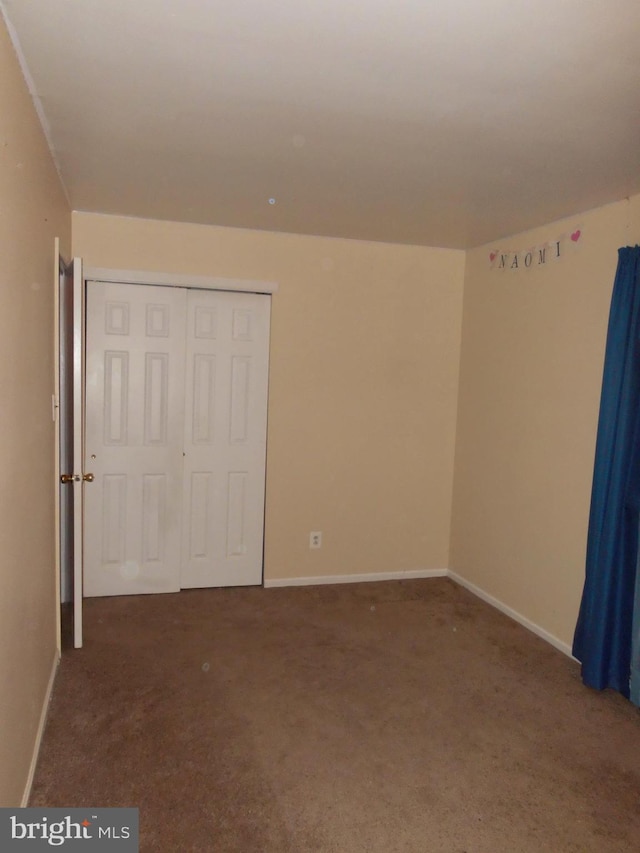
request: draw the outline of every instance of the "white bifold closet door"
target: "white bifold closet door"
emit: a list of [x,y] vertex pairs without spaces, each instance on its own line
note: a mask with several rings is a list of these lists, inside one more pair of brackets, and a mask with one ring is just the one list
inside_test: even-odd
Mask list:
[[96,479],[85,492],[85,596],[169,592],[191,587],[260,584],[262,579],[267,393],[270,297],[254,294],[87,281],[87,409],[86,456]]
[[181,588],[261,584],[262,578],[270,297],[264,295],[216,291],[189,290],[186,345],[186,384]]

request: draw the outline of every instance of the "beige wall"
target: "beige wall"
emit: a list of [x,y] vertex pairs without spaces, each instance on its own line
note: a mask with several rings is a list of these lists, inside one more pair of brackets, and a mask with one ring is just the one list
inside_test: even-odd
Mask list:
[[[73,249],[88,265],[277,281],[280,290],[273,296],[269,402],[265,563],[265,579],[446,568],[448,561],[464,261],[462,252],[73,213]],[[324,536],[322,550],[309,551],[310,530],[321,530]]]
[[25,791],[43,703],[56,654],[53,481],[53,424],[51,414],[51,395],[53,391],[53,238],[59,235],[68,251],[70,247],[70,213],[30,98],[0,16],[0,385],[2,392],[0,423],[1,472],[0,493],[1,544],[0,556],[0,806],[19,805]]
[[467,253],[450,568],[565,643],[571,644],[582,587],[593,460],[609,306],[619,247],[640,241],[640,195],[627,200],[503,241],[505,248],[522,249],[553,239],[580,223],[584,227],[579,249],[542,268],[517,272],[490,270],[488,246]]

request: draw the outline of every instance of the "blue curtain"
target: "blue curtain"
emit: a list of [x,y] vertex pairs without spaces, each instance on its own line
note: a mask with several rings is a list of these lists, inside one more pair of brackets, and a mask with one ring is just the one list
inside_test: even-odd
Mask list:
[[630,697],[630,686],[638,551],[640,496],[640,246],[620,248],[610,311],[596,447],[587,547],[585,585],[574,639],[573,654],[582,664],[582,680],[589,686],[600,689],[610,687]]
[[[632,652],[631,667],[630,690],[630,698],[633,703],[640,707],[640,571],[636,571],[635,603],[632,631]],[[640,565],[640,559],[637,564]]]

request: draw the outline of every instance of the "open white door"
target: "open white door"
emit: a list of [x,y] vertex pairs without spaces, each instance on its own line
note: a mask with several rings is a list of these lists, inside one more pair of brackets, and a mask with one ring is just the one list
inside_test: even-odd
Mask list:
[[83,547],[83,496],[84,482],[92,476],[84,474],[84,358],[85,336],[84,288],[81,259],[76,259],[59,273],[58,297],[56,303],[57,354],[56,363],[56,394],[58,409],[56,475],[59,481],[58,512],[60,587],[62,601],[73,601],[73,643],[75,648],[82,647]]
[[82,272],[82,259],[74,258],[72,264],[73,294],[73,499],[73,523],[74,527],[73,550],[73,623],[74,647],[79,649],[82,645],[83,551],[84,482],[93,476],[84,472],[84,363],[85,341],[84,283]]
[[60,241],[56,236],[54,247],[54,274],[53,278],[54,308],[54,393],[52,403],[52,413],[54,421],[54,503],[55,525],[55,569],[56,581],[55,585],[56,595],[56,631],[58,656],[61,652],[61,625],[60,612],[62,596],[61,591],[64,560],[62,540],[68,527],[65,517],[65,526],[63,530],[63,513],[61,506],[64,497],[62,484],[60,482],[62,458],[61,446],[62,442],[60,422],[61,374],[61,294],[63,289],[64,265],[60,256]]

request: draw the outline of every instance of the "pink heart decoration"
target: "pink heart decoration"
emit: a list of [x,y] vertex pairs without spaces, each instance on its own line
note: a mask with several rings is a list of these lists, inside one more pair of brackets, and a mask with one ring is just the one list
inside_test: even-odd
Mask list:
[[571,234],[571,239],[574,243],[579,241],[577,240],[579,240],[581,236],[581,230],[577,230]]
[[490,261],[493,262],[495,259],[497,255],[497,253],[495,252],[491,252],[489,256],[490,257]]

